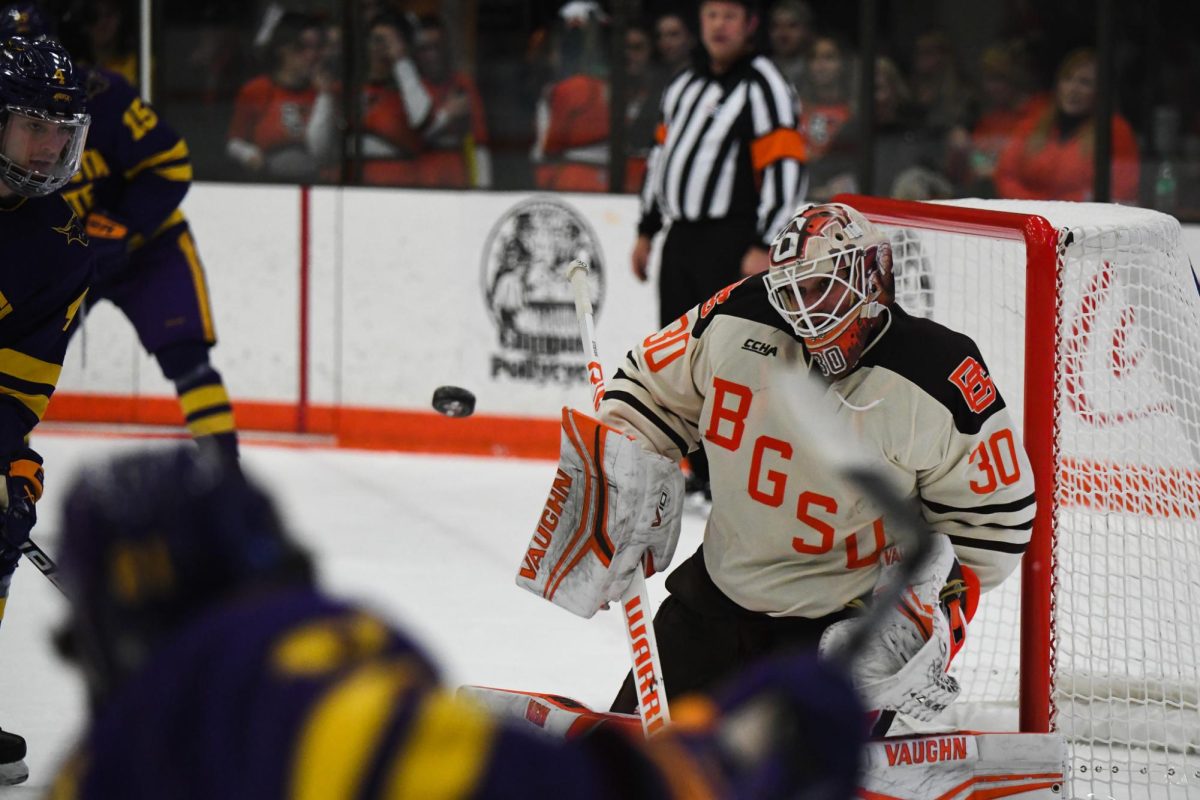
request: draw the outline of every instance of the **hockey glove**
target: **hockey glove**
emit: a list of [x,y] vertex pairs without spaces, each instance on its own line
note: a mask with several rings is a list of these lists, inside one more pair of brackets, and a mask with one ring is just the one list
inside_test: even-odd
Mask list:
[[0,539],[0,575],[9,574],[19,558],[21,545],[26,542],[36,521],[36,501],[41,497],[43,481],[42,458],[30,449],[26,449],[19,458],[12,461],[7,472],[0,484],[0,523],[4,527],[0,531],[3,535]]
[[130,231],[129,227],[106,211],[94,210],[87,215],[85,228],[89,241],[89,250],[95,254],[96,272],[98,280],[110,278],[121,271],[128,262]]
[[609,602],[619,600],[648,552],[650,559],[648,572],[661,571],[670,563],[678,539],[683,496],[683,476],[676,461],[648,451],[622,433],[572,409],[563,408],[560,462],[550,493],[517,575],[517,584],[587,619]]
[[[961,566],[947,537],[938,534],[934,539],[932,554],[893,607],[887,611],[874,637],[857,656],[851,666],[853,679],[868,706],[877,711],[895,710],[922,721],[930,721],[952,703],[961,690],[957,680],[946,674],[951,660],[965,642],[966,624],[973,614],[978,591],[978,582],[970,570]],[[830,626],[822,636],[819,648],[824,656],[843,652],[855,628],[862,619],[841,621]],[[891,581],[899,565],[900,558],[894,549],[884,554],[884,565],[876,585],[876,594]]]

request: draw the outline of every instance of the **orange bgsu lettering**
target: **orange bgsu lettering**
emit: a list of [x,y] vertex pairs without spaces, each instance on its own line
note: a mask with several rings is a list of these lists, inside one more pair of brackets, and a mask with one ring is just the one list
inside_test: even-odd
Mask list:
[[545,505],[532,541],[528,549],[519,572],[520,576],[529,580],[534,580],[543,558],[552,540],[563,510],[563,504],[569,493],[573,482],[571,477],[559,469],[554,480],[549,497]]
[[[773,507],[779,507],[783,502],[787,479],[786,473],[771,469],[766,470],[765,481],[763,479],[763,462],[766,451],[773,451],[785,462],[792,457],[793,449],[790,443],[763,435],[755,441],[750,471],[748,489],[750,496],[761,503]],[[763,490],[764,483],[770,486],[770,493]]]
[[[715,376],[713,380],[714,397],[709,425],[704,435],[705,439],[730,451],[736,451],[740,445],[745,428],[745,420],[749,412],[754,394],[750,388]],[[722,422],[731,423],[733,430],[723,430]],[[729,396],[733,397],[734,403],[732,407],[725,405]]]
[[963,760],[967,758],[967,736],[946,736],[906,741],[884,745],[889,766],[897,766]]
[[635,596],[624,604],[627,626],[629,630],[634,664],[634,676],[638,691],[641,710],[647,734],[653,734],[665,725],[659,694],[660,688],[660,679],[655,673],[646,628],[646,620],[641,604],[641,596]]

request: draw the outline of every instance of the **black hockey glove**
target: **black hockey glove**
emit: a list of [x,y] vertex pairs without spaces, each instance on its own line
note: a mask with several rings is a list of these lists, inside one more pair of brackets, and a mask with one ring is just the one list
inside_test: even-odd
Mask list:
[[31,531],[36,522],[36,502],[42,494],[43,473],[41,456],[28,448],[21,456],[11,462],[0,489],[0,508],[2,512],[0,519],[2,538],[0,542],[0,575],[11,571],[11,567],[19,558],[21,545],[28,540]]

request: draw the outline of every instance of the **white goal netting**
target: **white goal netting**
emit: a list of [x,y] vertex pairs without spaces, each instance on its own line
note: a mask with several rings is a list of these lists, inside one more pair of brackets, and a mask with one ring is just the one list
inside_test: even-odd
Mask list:
[[[965,688],[954,724],[986,730],[1017,729],[1019,703],[1046,705],[1047,697],[1018,699],[1021,669],[1050,669],[1050,724],[1072,743],[1070,798],[1200,798],[1200,417],[1200,294],[1174,219],[1154,211],[1097,204],[963,200],[954,205],[1044,217],[1058,233],[1033,256],[1020,238],[927,219],[920,204],[883,201],[875,212],[865,200],[860,205],[892,234],[899,301],[908,311],[930,317],[974,337],[1031,450],[1031,434],[1050,442],[1044,474],[1053,478],[1051,594],[1043,632],[1050,654],[1022,667],[1019,633],[1035,624],[1020,620],[1021,575],[984,597],[955,672]],[[1057,271],[1052,311],[1028,311],[1026,271],[1029,266]],[[1053,377],[1043,385],[1026,385],[1026,346],[1053,354]],[[1053,425],[1042,433],[1031,431],[1025,409],[1038,409]],[[1031,313],[1044,316],[1045,331],[1027,344],[1025,327]]]

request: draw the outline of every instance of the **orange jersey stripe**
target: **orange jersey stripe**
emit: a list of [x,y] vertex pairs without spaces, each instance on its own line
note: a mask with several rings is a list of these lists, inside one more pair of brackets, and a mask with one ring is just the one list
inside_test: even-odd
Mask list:
[[751,145],[751,159],[754,170],[760,172],[775,161],[791,158],[802,162],[806,160],[806,148],[804,140],[799,131],[794,129],[779,128],[755,140]]

